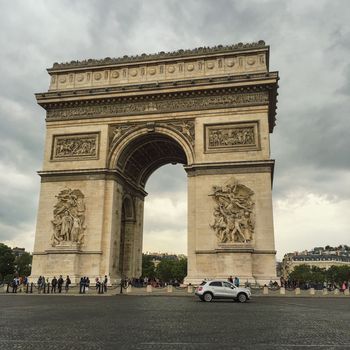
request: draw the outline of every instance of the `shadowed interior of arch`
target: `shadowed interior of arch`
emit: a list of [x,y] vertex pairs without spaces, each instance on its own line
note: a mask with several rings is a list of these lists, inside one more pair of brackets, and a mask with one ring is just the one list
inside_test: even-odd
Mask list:
[[152,133],[143,135],[130,142],[123,151],[118,160],[117,165],[118,169],[126,176],[138,185],[145,187],[148,178],[155,170],[164,165],[171,163],[187,164],[187,158],[185,153],[180,144],[170,137],[159,133]]

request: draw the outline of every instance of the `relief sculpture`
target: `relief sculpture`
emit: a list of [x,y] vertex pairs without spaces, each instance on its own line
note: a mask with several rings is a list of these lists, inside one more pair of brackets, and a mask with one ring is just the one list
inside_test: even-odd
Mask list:
[[57,200],[53,213],[54,219],[50,222],[52,222],[54,232],[52,236],[52,247],[63,245],[72,244],[82,245],[84,238],[84,231],[86,230],[85,221],[85,206],[83,193],[77,189],[74,190],[68,189],[63,190],[56,196]]
[[210,226],[215,232],[219,243],[248,243],[252,241],[255,227],[254,212],[254,203],[252,197],[254,192],[247,187],[237,182],[223,186],[213,186],[213,193],[209,195],[212,196],[215,202],[214,213],[214,223]]
[[76,157],[97,157],[97,134],[92,135],[76,136],[54,136],[54,142],[53,159],[60,159]]
[[209,129],[209,148],[225,147],[229,146],[250,145],[255,145],[255,140],[254,127],[249,127],[239,128],[235,127],[235,128],[211,129]]

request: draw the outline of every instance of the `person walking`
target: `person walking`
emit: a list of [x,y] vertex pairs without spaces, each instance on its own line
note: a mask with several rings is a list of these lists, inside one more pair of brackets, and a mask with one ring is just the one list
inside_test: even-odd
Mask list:
[[61,293],[62,289],[62,284],[63,286],[64,282],[62,275],[61,274],[57,282],[58,292],[59,293]]
[[67,294],[69,290],[69,286],[71,283],[71,281],[68,275],[67,274],[65,285],[65,290]]

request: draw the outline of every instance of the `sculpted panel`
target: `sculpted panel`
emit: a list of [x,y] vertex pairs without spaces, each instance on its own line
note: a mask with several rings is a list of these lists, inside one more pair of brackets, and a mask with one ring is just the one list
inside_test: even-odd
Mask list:
[[96,159],[98,156],[98,132],[93,134],[66,135],[59,136],[55,135],[53,139],[52,160],[68,160],[85,158],[92,159]]
[[254,202],[252,198],[254,192],[247,187],[235,181],[233,184],[229,184],[225,186],[213,186],[213,194],[210,194],[215,202],[214,213],[214,223],[209,226],[214,230],[218,240],[218,243],[248,243],[252,241],[255,227],[255,223]]
[[79,246],[83,244],[84,236],[84,231],[86,230],[85,221],[85,210],[86,210],[83,193],[78,189],[70,190],[72,189],[64,189],[56,196],[57,200],[56,206],[54,206],[52,223],[54,232],[51,239],[53,247],[65,245],[64,246],[75,244]]
[[258,122],[252,123],[239,123],[211,125],[207,125],[205,128],[206,147],[206,151],[215,151],[217,152],[223,150],[254,150],[258,149],[259,143]]

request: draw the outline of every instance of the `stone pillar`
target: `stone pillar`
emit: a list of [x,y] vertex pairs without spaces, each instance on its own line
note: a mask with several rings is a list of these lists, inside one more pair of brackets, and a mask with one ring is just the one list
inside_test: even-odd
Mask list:
[[152,291],[152,285],[147,285],[146,290],[147,293],[151,293]]
[[349,294],[349,289],[345,289],[344,291],[344,295],[349,295],[350,293]]
[[300,295],[301,293],[301,291],[299,287],[295,289],[295,295]]
[[268,287],[266,286],[264,286],[263,289],[263,295],[268,295],[269,293]]
[[328,291],[327,288],[323,288],[322,294],[324,295],[328,295]]
[[280,293],[281,295],[285,295],[286,294],[285,287],[281,287],[280,289]]
[[132,293],[132,286],[129,284],[126,290],[126,293],[129,293],[127,294]]
[[172,293],[173,291],[173,286],[172,285],[168,285],[167,287],[167,291],[168,293]]
[[315,289],[314,288],[310,288],[310,295],[315,295]]
[[193,286],[192,285],[188,285],[187,292],[189,293],[193,293]]
[[334,295],[339,295],[339,289],[336,288],[334,291]]

